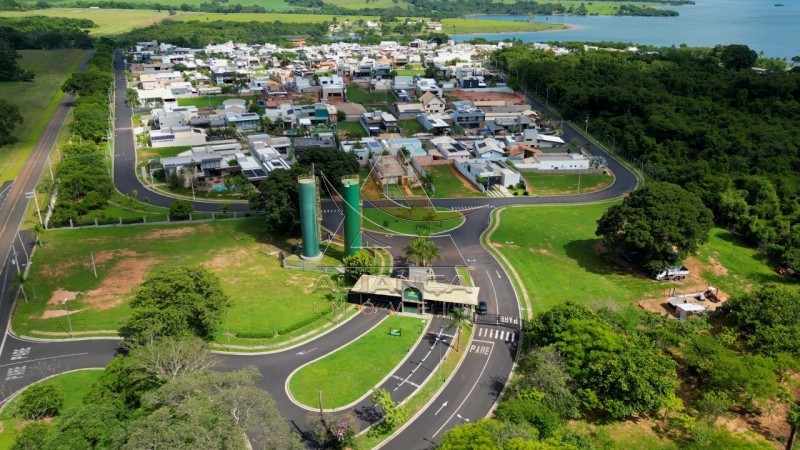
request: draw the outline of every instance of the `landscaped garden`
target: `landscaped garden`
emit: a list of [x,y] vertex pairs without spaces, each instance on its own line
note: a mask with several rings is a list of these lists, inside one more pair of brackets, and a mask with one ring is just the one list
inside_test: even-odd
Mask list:
[[350,404],[369,392],[401,362],[412,348],[422,332],[424,326],[418,318],[399,316],[389,316],[377,326],[350,344],[304,367],[293,374],[289,381],[289,389],[295,400],[307,406],[318,407],[320,391],[324,408],[335,408]]
[[[158,269],[179,265],[201,265],[218,276],[224,291],[231,299],[232,305],[217,337],[217,342],[235,345],[268,345],[281,342],[329,323],[332,318],[331,302],[324,294],[311,292],[319,274],[282,268],[277,252],[290,253],[289,243],[266,232],[261,219],[149,227],[141,226],[48,231],[42,237],[45,245],[37,249],[25,287],[30,302],[18,301],[13,320],[13,329],[19,334],[62,339],[71,335],[113,335],[130,315],[129,301],[146,276]],[[98,272],[95,279],[93,265]]]
[[[103,370],[81,370],[67,373],[56,376],[45,382],[54,384],[63,395],[63,404],[60,409],[62,411],[80,404],[91,386],[102,376]],[[14,397],[0,412],[0,450],[6,450],[11,449],[16,441],[22,427],[30,425],[31,421],[25,420],[17,416],[19,401],[19,397]]]
[[416,207],[412,208],[396,207],[373,208],[362,209],[364,219],[362,222],[365,229],[381,232],[415,235],[424,232],[432,234],[442,233],[453,229],[463,224],[464,218],[460,213],[443,208],[439,208],[434,211],[432,208]]

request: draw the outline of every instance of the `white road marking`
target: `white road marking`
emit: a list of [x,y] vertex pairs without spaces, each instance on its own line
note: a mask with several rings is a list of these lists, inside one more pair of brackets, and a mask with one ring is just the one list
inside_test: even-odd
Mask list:
[[438,415],[438,414],[443,408],[447,406],[448,402],[446,400],[434,414],[434,416]]
[[[458,406],[455,411],[442,425],[433,435],[432,438],[435,438],[447,424],[455,416],[457,412],[464,404],[471,395],[477,385],[481,380],[490,359],[488,356],[485,361],[484,365],[474,383],[462,401]],[[493,349],[494,343],[490,343]],[[491,349],[490,352],[491,355]]]
[[486,271],[488,278],[489,276],[490,283],[492,287],[493,294],[495,301],[495,314],[499,314],[499,305],[498,301],[495,287],[490,275],[488,271]]
[[[64,358],[75,356],[79,356],[89,354],[89,352],[81,352],[83,353],[78,353],[48,357],[36,359],[25,361],[29,363],[39,361],[47,360],[51,359]],[[14,365],[17,363],[9,363],[11,364],[6,364],[0,365],[0,367],[5,367]]]
[[296,355],[305,355],[317,349],[318,348],[314,348],[312,349],[296,353]]

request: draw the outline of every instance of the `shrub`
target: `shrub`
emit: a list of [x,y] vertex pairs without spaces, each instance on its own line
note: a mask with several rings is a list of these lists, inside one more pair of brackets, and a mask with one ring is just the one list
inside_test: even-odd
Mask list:
[[192,214],[194,210],[192,204],[185,200],[177,200],[172,203],[169,209],[169,213],[172,218],[179,220],[183,220],[188,218]]
[[31,420],[35,420],[58,415],[64,403],[64,395],[59,386],[52,382],[43,382],[34,385],[25,390],[20,397],[18,408],[18,414],[24,419]]

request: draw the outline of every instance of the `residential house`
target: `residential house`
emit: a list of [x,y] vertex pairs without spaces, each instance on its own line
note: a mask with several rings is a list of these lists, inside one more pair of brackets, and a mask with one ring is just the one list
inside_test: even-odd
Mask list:
[[244,113],[236,114],[238,113],[226,112],[224,118],[226,125],[230,127],[234,127],[237,131],[244,132],[256,131],[261,129],[261,117],[256,113]]
[[419,99],[423,106],[426,113],[431,114],[435,114],[444,112],[446,104],[438,95],[432,92],[428,91],[423,94]]
[[440,136],[434,138],[430,141],[434,146],[436,150],[430,153],[435,157],[440,157],[444,159],[469,159],[471,156],[470,151],[464,143],[457,141],[451,137],[447,136]]
[[486,190],[496,185],[507,187],[515,186],[521,181],[520,174],[500,160],[472,159],[464,159],[455,162],[455,168],[470,181],[477,186],[480,185]]
[[442,87],[438,86],[436,80],[431,78],[419,78],[416,83],[416,91],[417,97],[421,97],[425,92],[432,92],[441,98],[442,92]]
[[415,119],[418,115],[424,114],[424,108],[422,103],[397,103],[393,105],[393,106],[399,120]]
[[488,159],[492,159],[503,158],[505,154],[505,150],[503,144],[495,139],[491,138],[487,138],[483,139],[475,140],[468,143],[475,158]]
[[382,155],[384,148],[382,144],[374,138],[368,137],[364,137],[356,141],[341,141],[339,148],[344,152],[350,152],[355,154],[358,159],[363,165],[375,155]]
[[149,130],[149,136],[151,147],[156,148],[183,146],[190,146],[204,144],[206,143],[206,135],[204,130],[187,126],[182,126],[178,127],[167,127],[156,130]]
[[422,125],[426,132],[439,135],[448,132],[450,125],[448,121],[452,120],[449,115],[441,114],[421,114],[417,116],[418,122]]
[[417,182],[414,176],[413,168],[409,165],[404,164],[397,156],[387,155],[372,156],[374,157],[370,161],[371,174],[380,183],[382,188],[390,184],[401,185],[413,184]]
[[359,120],[362,126],[369,136],[375,136],[387,132],[396,132],[398,129],[398,120],[392,114],[381,111],[374,111],[362,114]]
[[454,124],[462,127],[466,129],[480,128],[485,119],[485,114],[482,110],[472,107],[458,108],[450,114]]
[[343,100],[345,97],[345,88],[343,79],[338,75],[334,75],[330,76],[318,77],[318,85],[322,88],[321,97],[323,100],[334,99],[338,99]]
[[306,137],[296,138],[294,141],[294,145],[295,153],[297,154],[305,150],[313,148],[336,148],[336,143],[332,133],[322,133],[313,137]]
[[416,138],[394,138],[381,141],[384,149],[392,155],[396,155],[402,148],[409,152],[409,157],[413,158],[416,157],[424,157],[428,155],[427,151],[425,150],[421,141]]
[[582,171],[590,169],[590,160],[585,155],[578,153],[543,153],[537,154],[514,163],[519,170],[532,170],[549,172],[558,171]]

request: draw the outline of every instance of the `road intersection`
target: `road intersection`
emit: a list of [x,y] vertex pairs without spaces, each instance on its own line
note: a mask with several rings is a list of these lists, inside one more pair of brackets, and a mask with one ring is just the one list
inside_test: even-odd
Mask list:
[[[638,180],[635,174],[601,149],[595,148],[594,153],[605,158],[616,177],[613,185],[602,191],[571,196],[450,199],[432,200],[436,206],[469,211],[462,226],[439,238],[445,260],[442,265],[451,268],[456,265],[468,266],[474,283],[482,288],[482,300],[486,300],[495,323],[479,323],[474,326],[472,340],[460,365],[429,404],[382,446],[389,449],[419,449],[433,447],[445,431],[464,422],[479,420],[489,414],[500,397],[513,368],[521,338],[522,315],[512,283],[501,264],[481,243],[480,237],[490,223],[490,213],[499,206],[517,205],[583,203],[617,198],[634,189]],[[65,96],[22,173],[13,184],[0,186],[0,211],[5,220],[0,238],[0,254],[5,255],[0,274],[0,317],[7,325],[0,350],[0,401],[34,381],[49,375],[86,367],[104,367],[118,352],[118,339],[80,339],[49,342],[13,336],[9,326],[11,306],[19,300],[13,282],[17,267],[27,267],[29,254],[33,246],[29,234],[16,234],[26,210],[23,194],[34,189],[70,106],[70,99]],[[371,314],[367,309],[343,324],[314,339],[289,349],[262,354],[220,356],[225,370],[255,365],[263,375],[259,385],[270,392],[284,417],[309,441],[309,411],[293,402],[286,388],[288,378],[295,369],[341,347],[377,325],[387,312],[382,310]],[[117,53],[115,65],[114,184],[120,192],[127,194],[137,191],[141,201],[146,195],[151,205],[168,206],[175,200],[143,185],[136,175],[136,157],[134,137],[131,127],[132,110],[124,104],[126,85],[122,55]],[[421,341],[382,384],[397,402],[407,399],[430,377],[436,376],[440,358],[431,356],[445,345],[452,346],[452,337],[442,337],[442,330],[449,319],[433,316]],[[409,237],[366,232],[369,239],[386,246],[394,259],[394,268],[405,265],[403,250]],[[351,408],[363,424],[374,423],[378,418],[367,395]],[[334,230],[341,218],[331,201],[324,206],[323,224]],[[193,205],[197,211],[219,211],[219,203],[194,201]],[[565,138],[586,142],[582,135],[565,123]],[[229,211],[246,211],[248,205],[232,204]],[[546,109],[531,99],[534,108]],[[365,200],[365,207],[376,206]]]

